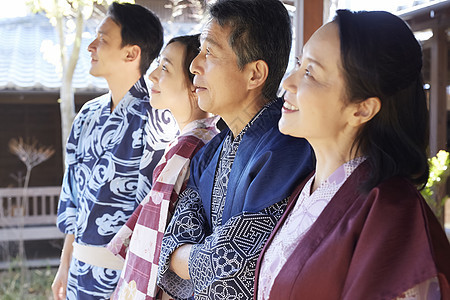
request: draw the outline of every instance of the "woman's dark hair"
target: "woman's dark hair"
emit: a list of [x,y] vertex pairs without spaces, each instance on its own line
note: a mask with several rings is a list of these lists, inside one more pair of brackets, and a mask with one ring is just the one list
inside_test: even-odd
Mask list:
[[427,156],[428,136],[429,128],[427,107],[421,72],[422,64],[422,54],[421,47],[406,23],[398,17],[388,12],[374,11],[351,12],[347,10],[338,10],[334,20],[339,27],[342,66],[346,85],[346,98],[351,102],[360,102],[371,97],[378,97],[381,102],[381,109],[360,131],[353,145],[354,149],[360,150],[363,155],[367,156],[372,171],[364,185],[364,189],[369,190],[384,180],[397,175],[408,177],[414,184],[424,186],[428,180],[429,170]]
[[152,11],[142,6],[134,4],[113,2],[108,9],[107,16],[111,17],[112,20],[121,27],[122,47],[129,45],[136,45],[140,47],[141,51],[141,59],[139,68],[142,75],[145,74],[151,63],[158,55],[163,45],[163,29],[159,19]]
[[262,60],[266,62],[269,68],[268,76],[262,91],[264,97],[270,100],[275,98],[281,81],[286,70],[288,63],[292,40],[291,24],[289,14],[281,1],[277,0],[219,0],[208,9],[212,19],[222,27],[229,26],[231,29],[229,40],[229,44],[237,56],[239,69],[243,69],[245,65],[253,61]]
[[187,79],[189,84],[193,84],[193,80],[194,76],[189,70],[192,60],[198,55],[199,51],[200,44],[199,39],[200,34],[196,34],[194,35],[179,36],[171,39],[167,44],[168,45],[175,42],[181,43],[185,48],[185,53],[182,62],[183,68]]

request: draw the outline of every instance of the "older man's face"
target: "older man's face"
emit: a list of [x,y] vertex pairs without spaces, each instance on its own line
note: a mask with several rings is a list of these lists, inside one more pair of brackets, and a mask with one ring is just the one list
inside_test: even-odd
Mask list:
[[239,70],[237,62],[237,57],[228,42],[230,33],[230,27],[222,27],[214,21],[210,21],[204,29],[201,35],[201,51],[193,61],[190,68],[191,72],[195,74],[194,81],[194,85],[199,98],[198,102],[200,108],[208,112],[219,115],[227,122],[232,121],[240,111],[244,109],[242,99],[246,97],[247,90],[248,74],[243,70]]

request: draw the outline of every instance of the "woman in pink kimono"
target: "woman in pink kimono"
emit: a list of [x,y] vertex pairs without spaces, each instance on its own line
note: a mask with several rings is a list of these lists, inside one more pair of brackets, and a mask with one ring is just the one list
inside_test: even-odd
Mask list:
[[197,100],[192,82],[193,76],[189,71],[190,62],[197,55],[199,47],[199,35],[177,37],[169,41],[160,56],[159,66],[151,73],[149,78],[153,84],[151,91],[151,106],[160,109],[169,109],[175,118],[181,133],[166,149],[164,155],[154,171],[152,190],[138,207],[129,220],[108,245],[108,249],[125,262],[118,285],[112,299],[154,299],[162,297],[156,285],[156,279],[161,242],[166,226],[174,210],[179,193],[184,189],[189,175],[189,168],[190,160],[200,148],[218,133],[216,126],[217,117],[211,117],[198,107]]
[[279,126],[282,133],[307,139],[313,147],[317,159],[315,172],[299,185],[291,197],[286,211],[269,239],[258,260],[255,285],[255,299],[351,299],[450,299],[450,246],[442,228],[417,189],[426,185],[429,171],[427,162],[428,130],[428,112],[421,74],[422,60],[421,47],[407,25],[399,18],[387,12],[354,12],[339,10],[334,20],[320,28],[304,46],[302,57],[291,74],[283,83],[286,94]]

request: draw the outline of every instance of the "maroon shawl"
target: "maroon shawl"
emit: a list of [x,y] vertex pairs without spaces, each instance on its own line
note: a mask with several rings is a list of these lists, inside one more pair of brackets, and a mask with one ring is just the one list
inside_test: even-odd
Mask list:
[[[393,299],[417,284],[438,275],[442,299],[450,299],[450,245],[442,228],[417,189],[407,179],[396,177],[385,181],[367,193],[362,193],[357,189],[368,170],[368,163],[362,163],[347,180],[334,196],[291,255],[277,277],[270,293],[270,299],[327,299]],[[259,270],[261,261],[266,249],[294,206],[307,178],[293,193],[286,212],[274,230],[259,257],[256,271],[255,294],[256,300]]]

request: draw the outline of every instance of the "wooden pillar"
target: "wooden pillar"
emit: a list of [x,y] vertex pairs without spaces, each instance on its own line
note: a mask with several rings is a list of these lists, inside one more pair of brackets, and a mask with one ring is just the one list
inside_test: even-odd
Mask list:
[[295,4],[296,10],[294,21],[295,31],[295,53],[297,56],[301,54],[303,46],[308,40],[311,36],[323,23],[323,1],[313,0],[295,0]]
[[433,30],[433,36],[431,44],[430,86],[430,101],[429,105],[430,117],[430,156],[434,156],[440,149],[446,149],[447,123],[447,98],[446,93],[447,71],[447,39],[446,28],[442,26],[436,26]]

